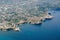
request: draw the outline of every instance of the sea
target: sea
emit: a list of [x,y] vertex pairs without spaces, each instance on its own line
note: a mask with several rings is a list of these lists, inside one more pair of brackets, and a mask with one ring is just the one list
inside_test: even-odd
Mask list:
[[48,11],[54,16],[53,19],[44,21],[43,23],[38,25],[26,24],[19,25],[19,26],[21,30],[21,31],[18,32],[14,31],[5,31],[7,32],[3,31],[0,31],[0,40],[60,40],[60,11],[56,11],[50,10],[52,11]]

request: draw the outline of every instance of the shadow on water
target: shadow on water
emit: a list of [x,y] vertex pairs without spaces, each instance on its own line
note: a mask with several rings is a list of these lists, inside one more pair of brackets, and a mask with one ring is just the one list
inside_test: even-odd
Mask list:
[[[53,19],[48,19],[44,20],[42,23],[36,24],[27,24],[29,23],[21,24],[25,26],[26,24],[31,25],[37,27],[41,27],[44,22],[51,21]],[[19,26],[21,26],[20,24]]]
[[41,24],[30,24],[34,27],[41,27],[42,26],[42,22]]
[[36,25],[34,26],[40,25],[41,27],[42,23],[38,23],[40,24],[30,24],[32,25]]

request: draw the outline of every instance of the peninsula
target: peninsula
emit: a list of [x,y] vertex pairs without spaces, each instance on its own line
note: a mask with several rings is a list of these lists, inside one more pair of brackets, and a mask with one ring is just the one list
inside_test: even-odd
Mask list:
[[[51,13],[46,12],[48,11],[43,11],[38,14],[39,13],[33,14],[35,13],[30,14],[32,13],[22,13],[25,11],[20,9],[22,8],[17,8],[14,12],[13,9],[9,8],[10,4],[9,6],[1,8],[0,6],[0,30],[3,31],[8,31],[12,30],[16,31],[20,31],[20,27],[19,29],[18,25],[26,23],[33,24],[40,24],[44,22],[42,21],[45,21],[47,19],[52,19],[53,17],[54,16],[50,15]],[[5,10],[2,10],[3,9]],[[11,12],[11,10],[12,10],[12,11]],[[18,11],[17,12],[17,10],[18,10]],[[36,9],[36,11],[37,11],[37,10]]]
[[13,3],[6,2],[8,3],[4,2],[6,1],[0,3],[0,30],[3,31],[10,31],[11,30],[16,31],[20,31],[20,27],[17,27],[20,25],[25,23],[34,24],[32,25],[36,24],[40,24],[44,22],[44,21],[48,19],[52,19],[53,17],[54,16],[50,15],[52,13],[48,13],[48,9],[47,11],[48,8],[44,6],[40,5],[39,4],[37,1],[38,0],[34,1],[36,0],[20,0],[17,2],[13,2],[16,0],[12,1]]

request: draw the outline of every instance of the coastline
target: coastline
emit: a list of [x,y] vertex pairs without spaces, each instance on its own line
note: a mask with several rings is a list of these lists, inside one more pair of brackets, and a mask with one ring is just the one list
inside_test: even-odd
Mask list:
[[[47,13],[45,13],[42,17],[40,16],[36,17],[38,16],[28,17],[28,19],[26,20],[21,20],[17,23],[16,24],[12,23],[9,24],[9,23],[5,21],[5,23],[3,22],[1,26],[0,24],[0,30],[5,31],[12,30],[16,31],[20,31],[20,28],[16,26],[18,25],[27,23],[35,25],[34,24],[38,25],[36,24],[42,24],[44,20],[48,19],[52,19],[53,17],[53,16]],[[4,24],[3,25],[3,23],[4,23]]]

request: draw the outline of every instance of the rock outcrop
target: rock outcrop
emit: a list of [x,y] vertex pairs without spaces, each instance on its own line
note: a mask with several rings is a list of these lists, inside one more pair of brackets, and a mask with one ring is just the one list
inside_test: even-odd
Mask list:
[[0,30],[4,31],[8,31],[12,30],[16,31],[20,31],[20,28],[16,26],[16,25],[12,23],[12,25],[0,23],[1,25],[0,26]]

